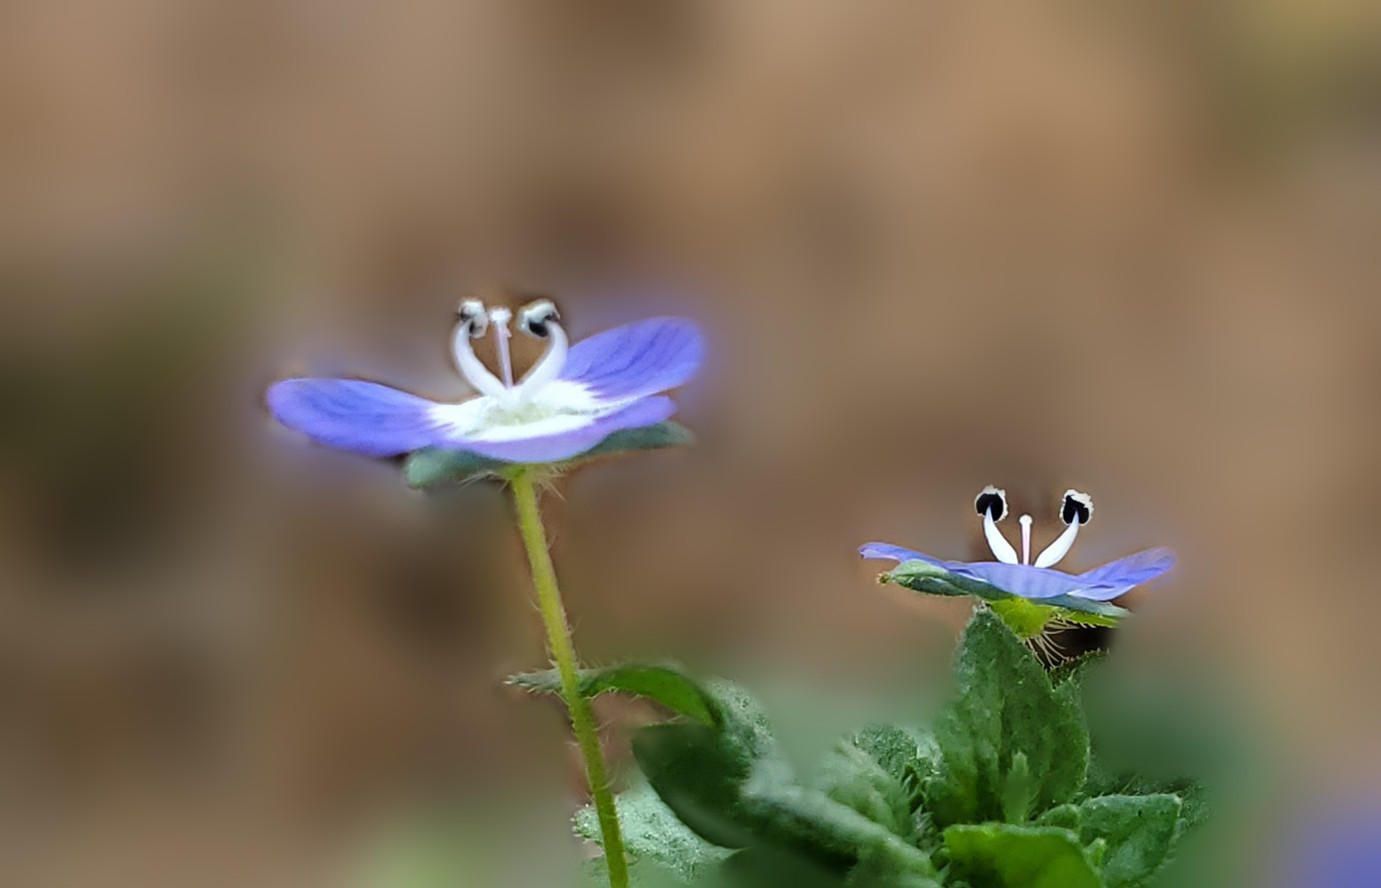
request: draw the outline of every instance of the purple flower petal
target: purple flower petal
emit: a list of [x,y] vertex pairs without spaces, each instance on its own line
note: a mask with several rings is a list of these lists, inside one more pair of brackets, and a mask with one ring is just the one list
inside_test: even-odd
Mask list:
[[1012,594],[1025,598],[1037,600],[1068,595],[1079,597],[1093,597],[1085,594],[1090,585],[1086,580],[1049,568],[1038,568],[1034,566],[993,562],[947,562],[944,567],[957,575],[986,582]]
[[[438,446],[471,451],[496,460],[518,463],[544,463],[564,460],[589,450],[616,431],[653,425],[669,418],[675,411],[675,402],[665,397],[645,398],[612,413],[589,417],[589,423],[579,427],[537,436],[454,439]],[[522,427],[515,427],[513,431],[518,432]]]
[[276,382],[268,389],[267,402],[272,413],[280,423],[303,433],[323,444],[376,457],[394,456],[436,443],[443,433],[442,427],[433,417],[434,402],[377,383],[347,379],[298,378]]
[[1135,586],[1149,581],[1169,571],[1176,562],[1176,555],[1167,548],[1159,547],[1146,550],[1114,561],[1079,575],[1079,579],[1092,585],[1080,596],[1097,600],[1109,600],[1123,594]]
[[1285,843],[1287,876],[1280,882],[1281,888],[1373,888],[1381,883],[1381,807],[1374,798],[1340,803],[1335,810],[1311,815],[1308,822],[1295,827],[1295,835],[1287,836]]
[[688,321],[676,318],[656,318],[614,328],[580,341],[571,347],[560,378],[583,386],[599,399],[605,401],[635,398],[658,393],[682,384],[695,374],[703,357],[703,340],[696,326]]
[[955,575],[984,582],[1015,595],[1031,599],[1050,598],[1072,593],[1084,587],[1084,582],[1067,574],[1046,568],[991,562],[967,562],[947,561],[887,543],[868,543],[859,550],[864,558],[882,558],[900,561],[918,560],[941,568]]
[[919,560],[940,567],[944,567],[946,562],[921,553],[891,544],[879,542],[870,542],[860,548],[859,553],[862,557],[870,559],[884,559],[902,562],[913,560]]
[[996,562],[968,562],[946,561],[891,544],[874,542],[865,545],[859,550],[862,557],[888,559],[900,562],[916,560],[937,566],[958,576],[983,582],[1014,595],[1035,600],[1054,598],[1065,595],[1106,602],[1121,595],[1133,587],[1163,574],[1175,564],[1175,555],[1165,547],[1147,550],[1076,576],[1055,569]]

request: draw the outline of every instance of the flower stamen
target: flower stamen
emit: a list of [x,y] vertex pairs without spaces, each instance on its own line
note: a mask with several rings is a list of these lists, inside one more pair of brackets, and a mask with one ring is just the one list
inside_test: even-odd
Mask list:
[[1033,522],[1032,516],[1028,514],[1023,514],[1018,519],[1021,527],[1022,541],[1022,558],[1021,563],[1024,565],[1030,565],[1031,535],[1031,530]]
[[1038,555],[1034,565],[1038,567],[1050,567],[1059,562],[1069,551],[1077,537],[1080,525],[1087,523],[1091,517],[1093,506],[1090,495],[1069,488],[1064,494],[1061,505],[1060,516],[1067,526],[1057,539]]
[[985,537],[997,561],[1010,564],[1018,563],[1015,550],[996,527],[996,522],[1005,518],[1007,511],[1005,490],[989,485],[982,490],[975,501],[976,511],[983,516],[983,525]]
[[459,304],[457,311],[459,321],[453,336],[453,352],[459,372],[473,388],[482,395],[498,398],[503,398],[507,388],[483,364],[474,353],[471,340],[483,337],[487,329],[488,319],[483,303],[476,299],[468,299]]
[[559,322],[560,314],[551,301],[543,299],[528,305],[520,311],[518,323],[520,331],[535,338],[548,340],[547,349],[539,360],[524,376],[518,386],[518,401],[524,402],[545,385],[558,377],[564,367],[569,347],[568,337]]

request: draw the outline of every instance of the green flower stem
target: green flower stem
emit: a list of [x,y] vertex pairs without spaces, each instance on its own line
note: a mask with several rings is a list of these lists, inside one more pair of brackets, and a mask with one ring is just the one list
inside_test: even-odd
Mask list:
[[527,553],[550,651],[560,676],[563,696],[568,709],[573,730],[581,752],[600,827],[611,888],[627,888],[629,883],[624,848],[612,794],[590,703],[580,692],[573,643],[542,523],[530,469],[522,467],[508,475],[516,507],[519,528]]

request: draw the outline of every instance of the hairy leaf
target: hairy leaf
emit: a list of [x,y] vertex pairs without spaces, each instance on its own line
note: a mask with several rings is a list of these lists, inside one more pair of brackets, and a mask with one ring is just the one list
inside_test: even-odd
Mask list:
[[[717,724],[714,700],[676,666],[667,664],[626,663],[605,667],[580,670],[579,685],[582,696],[593,697],[605,692],[624,692],[650,698],[679,714],[709,725]],[[561,694],[561,679],[556,669],[511,675],[507,680],[510,685],[527,690]]]
[[830,798],[854,810],[899,836],[909,838],[914,831],[909,796],[903,784],[865,751],[851,741],[842,741],[835,746],[825,758],[813,783]]
[[[678,877],[681,884],[692,884],[720,863],[729,853],[709,843],[685,826],[646,783],[640,783],[617,795],[615,802],[625,846],[634,861],[649,861]],[[578,810],[573,820],[576,835],[599,844],[602,838],[597,815],[592,805]]]
[[928,809],[939,826],[1011,818],[1018,821],[1073,798],[1084,782],[1088,759],[1088,736],[1077,700],[1077,688],[1069,682],[1055,688],[1036,659],[995,614],[985,610],[976,613],[963,634],[956,657],[957,697],[941,716],[935,734],[941,757],[939,771],[922,785]]
[[[671,667],[635,664],[582,672],[581,687],[586,694],[616,689],[646,694],[691,719],[641,728],[633,737],[633,750],[651,786],[684,824],[708,841],[727,848],[773,848],[799,855],[841,873],[865,857],[898,872],[933,872],[928,856],[905,840],[911,829],[908,799],[900,783],[863,751],[849,743],[841,744],[817,782],[801,781],[779,751],[757,702],[736,686],[721,682],[699,682]],[[550,691],[558,685],[551,672],[514,677],[515,685]]]
[[1171,794],[1115,795],[1087,799],[1079,805],[1080,837],[1085,844],[1101,839],[1108,844],[1102,863],[1104,878],[1109,888],[1128,888],[1142,884],[1159,870],[1169,857],[1178,834],[1182,803],[1179,797]]

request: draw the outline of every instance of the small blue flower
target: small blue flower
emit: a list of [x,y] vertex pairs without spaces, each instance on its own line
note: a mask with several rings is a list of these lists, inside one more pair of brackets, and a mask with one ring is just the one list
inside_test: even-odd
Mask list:
[[1031,515],[1021,515],[1022,547],[1021,558],[995,525],[1007,516],[1006,491],[988,485],[975,499],[975,510],[983,519],[984,533],[996,561],[988,562],[948,561],[886,543],[868,543],[859,550],[863,557],[922,563],[933,569],[922,572],[928,577],[942,578],[964,592],[991,599],[1011,595],[1049,605],[1093,613],[1104,613],[1108,608],[1097,606],[1169,571],[1176,561],[1173,553],[1165,548],[1148,549],[1079,574],[1070,574],[1053,568],[1072,547],[1081,526],[1089,522],[1094,508],[1089,495],[1069,489],[1062,498],[1059,517],[1067,526],[1058,538],[1031,560]]
[[[520,310],[517,323],[521,332],[549,343],[543,356],[515,385],[508,348],[510,311],[500,306],[488,311],[478,299],[460,303],[453,345],[457,367],[479,395],[458,403],[438,403],[377,383],[351,379],[301,378],[279,381],[268,388],[267,403],[276,420],[323,444],[376,457],[395,456],[427,448],[469,451],[494,460],[512,463],[548,463],[568,459],[591,449],[614,432],[655,425],[668,419],[675,411],[674,401],[658,394],[686,382],[696,373],[703,356],[703,340],[695,325],[677,318],[657,318],[614,328],[570,346],[555,306],[544,298]],[[475,355],[470,341],[483,337],[491,324],[496,337],[502,380],[489,371]]]
[[1312,813],[1305,823],[1294,825],[1294,834],[1285,837],[1285,878],[1278,883],[1283,888],[1374,888],[1381,883],[1381,804],[1374,797],[1348,801],[1335,801],[1331,810]]

